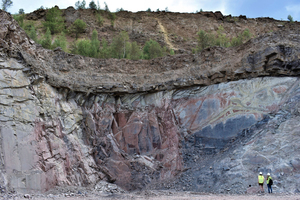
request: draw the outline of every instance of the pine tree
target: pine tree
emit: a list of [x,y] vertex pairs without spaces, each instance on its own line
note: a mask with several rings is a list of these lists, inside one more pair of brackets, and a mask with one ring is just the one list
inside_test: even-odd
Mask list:
[[84,32],[86,28],[86,24],[83,20],[79,19],[76,19],[72,26],[70,27],[70,31],[76,34],[76,39],[78,39],[79,35],[79,34]]
[[63,31],[54,41],[53,45],[52,46],[53,49],[59,47],[60,47],[64,50],[62,51],[67,51],[67,41],[65,35],[65,34]]
[[52,34],[59,33],[63,31],[65,27],[64,20],[62,16],[62,12],[58,7],[54,7],[50,9],[49,9],[45,17],[45,22],[43,24],[45,28],[45,29],[49,28]]
[[110,58],[111,56],[111,49],[109,45],[108,44],[107,40],[104,38],[102,38],[102,48],[100,50],[100,58]]
[[31,26],[30,32],[29,33],[29,37],[36,42],[37,42],[37,36],[36,31],[34,26]]
[[41,44],[44,48],[49,49],[51,49],[52,45],[51,32],[49,28],[47,28],[46,35],[45,33],[43,40],[42,38]]
[[100,50],[100,41],[98,39],[98,33],[95,29],[92,33],[91,44],[91,48],[90,57],[94,57],[97,58],[99,54]]

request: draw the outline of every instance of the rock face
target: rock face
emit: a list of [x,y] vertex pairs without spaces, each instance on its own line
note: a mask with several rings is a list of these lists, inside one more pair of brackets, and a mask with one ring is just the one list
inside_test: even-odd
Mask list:
[[299,79],[299,36],[293,29],[265,35],[234,49],[210,48],[197,55],[183,55],[146,61],[110,60],[98,60],[64,53],[58,49],[54,52],[43,49],[28,38],[8,13],[0,11],[1,22],[0,26],[0,160],[0,185],[7,189],[22,192],[43,192],[58,186],[85,186],[94,185],[101,181],[114,183],[127,190],[141,189],[151,185],[155,188],[159,188],[215,192],[245,192],[250,185],[256,185],[258,172],[271,173],[274,180],[274,190],[296,192],[299,181],[294,178],[300,176],[299,139],[300,90]]

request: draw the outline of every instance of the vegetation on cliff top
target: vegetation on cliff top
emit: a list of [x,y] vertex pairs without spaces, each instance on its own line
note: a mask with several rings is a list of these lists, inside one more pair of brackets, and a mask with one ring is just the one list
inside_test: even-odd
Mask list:
[[[26,32],[28,36],[45,48],[50,49],[61,47],[64,51],[85,56],[99,58],[123,58],[135,60],[142,59],[150,59],[167,55],[175,55],[175,49],[164,47],[152,37],[143,43],[138,43],[130,38],[128,33],[124,30],[120,32],[110,40],[108,40],[104,37],[99,35],[96,29],[94,29],[90,37],[85,34],[90,25],[89,21],[78,18],[70,25],[67,26],[61,10],[57,7],[47,9],[44,22],[38,23],[33,20],[24,20],[25,18],[24,10],[14,17]],[[224,33],[224,29],[221,24],[218,28],[217,33],[213,33],[202,30],[198,31],[197,36],[197,44],[193,51],[194,53],[199,52],[208,47],[213,46],[229,47],[240,45],[251,38],[250,30],[246,29],[236,37],[229,37]],[[98,26],[102,27],[104,23],[104,18],[109,19],[111,23],[112,31],[114,26],[116,18],[116,14],[110,11],[106,2],[104,10],[100,9],[99,2],[98,3],[98,7],[93,0],[89,4],[89,8],[94,10],[93,13]],[[86,2],[83,0],[82,2],[78,1],[74,4],[76,9],[86,9]],[[123,11],[122,7],[118,12]],[[80,36],[84,34],[84,38]]]
[[250,29],[246,29],[236,37],[229,38],[223,33],[224,31],[224,29],[222,25],[221,24],[218,28],[217,34],[208,33],[202,30],[201,30],[197,33],[198,37],[198,43],[197,48],[194,49],[194,52],[198,52],[208,47],[214,46],[229,47],[238,46],[242,44],[246,41],[247,41],[251,38],[251,34],[249,30]]

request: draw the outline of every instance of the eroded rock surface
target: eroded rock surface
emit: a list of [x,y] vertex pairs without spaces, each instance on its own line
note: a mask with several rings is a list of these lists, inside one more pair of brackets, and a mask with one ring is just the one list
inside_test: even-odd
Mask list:
[[[181,55],[146,61],[110,60],[98,60],[65,53],[57,49],[53,51],[43,49],[28,38],[8,13],[0,11],[1,22],[0,27],[0,149],[1,155],[0,176],[0,185],[7,189],[22,192],[44,192],[57,186],[86,186],[95,185],[101,181],[114,183],[127,190],[142,189],[150,185],[157,188],[217,192],[245,192],[249,185],[255,185],[258,171],[273,173],[275,190],[296,192],[298,181],[293,178],[299,176],[299,121],[299,35],[292,29],[271,33],[252,40],[238,48],[211,48],[194,55]],[[296,187],[285,187],[292,182]]]

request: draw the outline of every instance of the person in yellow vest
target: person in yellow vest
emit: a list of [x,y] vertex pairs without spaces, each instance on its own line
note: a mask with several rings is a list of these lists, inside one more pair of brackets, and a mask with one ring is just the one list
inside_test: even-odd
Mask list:
[[267,176],[267,181],[266,181],[268,189],[268,193],[272,193],[272,187],[273,181],[271,175],[270,177],[270,173],[268,173]]
[[264,177],[262,173],[263,172],[260,172],[258,178],[258,183],[260,187],[261,192],[264,192],[263,186],[264,182]]

